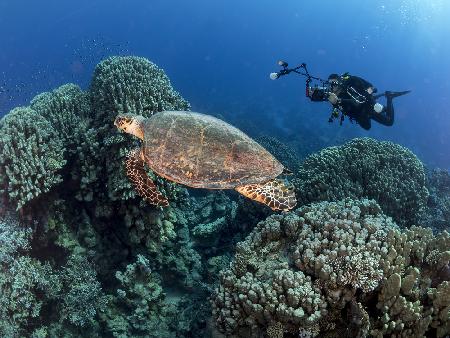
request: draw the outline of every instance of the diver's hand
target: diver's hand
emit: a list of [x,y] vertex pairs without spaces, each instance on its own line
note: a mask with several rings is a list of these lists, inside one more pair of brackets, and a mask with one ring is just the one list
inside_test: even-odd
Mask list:
[[329,102],[333,105],[337,104],[339,101],[339,99],[336,94],[332,93],[330,93],[328,97]]

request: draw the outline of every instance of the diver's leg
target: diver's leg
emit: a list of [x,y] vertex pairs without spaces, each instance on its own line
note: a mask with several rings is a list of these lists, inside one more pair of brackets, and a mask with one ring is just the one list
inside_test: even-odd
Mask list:
[[387,103],[381,113],[379,113],[372,111],[370,115],[370,118],[376,121],[381,124],[388,126],[392,126],[394,122],[394,113],[393,98],[404,95],[409,93],[411,91],[406,91],[396,92],[386,91],[384,94],[380,95],[373,96],[375,99],[382,96],[386,96]]
[[410,90],[406,91],[402,91],[398,92],[391,91],[387,91],[383,93],[379,94],[372,95],[373,98],[376,99],[377,99],[383,96],[394,98],[400,96],[405,95],[411,92]]
[[366,117],[362,118],[357,118],[356,121],[363,129],[368,130],[371,128],[371,122],[369,117]]
[[380,113],[373,111],[370,114],[370,118],[381,124],[385,125],[386,126],[392,126],[394,122],[394,114],[393,97],[395,96],[390,95],[390,92],[386,92],[385,95],[387,100],[387,104],[386,105]]

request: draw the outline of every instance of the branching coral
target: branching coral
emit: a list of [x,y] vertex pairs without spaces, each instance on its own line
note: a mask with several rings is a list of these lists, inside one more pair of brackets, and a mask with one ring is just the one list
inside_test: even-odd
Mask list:
[[83,118],[87,118],[90,113],[89,97],[87,93],[82,91],[77,85],[68,83],[50,92],[44,92],[34,97],[30,103],[30,107],[49,121],[62,140],[64,144],[68,147],[77,142],[84,132],[82,124]]
[[236,203],[232,202],[225,194],[213,193],[204,197],[190,198],[184,197],[163,210],[146,209],[144,201],[141,205],[128,207],[120,211],[123,215],[128,232],[129,239],[133,245],[143,244],[151,258],[151,268],[164,271],[165,280],[170,280],[171,286],[175,285],[190,289],[200,282],[203,271],[201,255],[207,258],[217,254],[225,233],[232,227],[236,214]]
[[202,198],[191,198],[189,207],[185,208],[186,217],[189,222],[195,246],[200,247],[206,247],[205,251],[212,250],[218,245],[221,239],[221,233],[225,233],[225,230],[230,229],[236,217],[237,207],[237,203],[233,201],[223,193],[213,192]]
[[438,337],[443,337],[450,332],[450,297],[444,296],[437,301],[436,295],[443,294],[449,289],[450,273],[450,235],[445,231],[435,237],[430,228],[413,227],[405,232],[392,231],[388,233],[387,241],[389,248],[384,269],[385,273],[385,282],[381,285],[381,289],[377,296],[377,306],[378,312],[371,318],[372,324],[371,334],[378,337],[385,335],[399,335],[411,337],[421,337],[432,334]]
[[78,200],[92,201],[94,192],[99,187],[97,186],[101,170],[97,164],[96,159],[100,150],[100,144],[97,138],[97,131],[90,126],[90,121],[88,117],[90,113],[90,105],[88,93],[84,92],[77,86],[73,84],[67,84],[58,88],[51,92],[45,92],[38,95],[31,100],[30,107],[49,121],[53,129],[63,144],[65,154],[64,155],[70,167],[70,179],[76,181],[79,188],[77,189],[76,196]]
[[104,311],[107,304],[106,299],[102,294],[101,286],[97,279],[95,270],[89,261],[81,255],[72,255],[60,273],[60,278],[65,289],[63,297],[62,319],[66,319],[74,325],[82,327],[92,323],[96,317],[97,311]]
[[55,273],[48,264],[43,264],[37,260],[25,254],[30,248],[32,231],[24,227],[12,217],[8,216],[0,219],[0,336],[5,337],[14,337],[21,336],[34,327],[40,325],[39,318],[43,307],[48,299],[56,298],[61,289],[61,285]]
[[0,160],[0,185],[11,201],[16,205],[17,209],[22,208],[25,204],[47,192],[63,181],[59,171],[67,164],[64,155],[64,145],[57,132],[47,120],[31,108],[20,107],[14,109],[0,120]]
[[165,110],[185,110],[189,109],[189,104],[172,87],[170,81],[165,72],[147,59],[142,57],[128,56],[123,57],[116,56],[105,59],[96,66],[90,88],[91,101],[96,114],[95,119],[98,123],[107,124],[111,124],[118,113],[124,113],[129,112],[142,114],[147,116],[152,113]]
[[149,260],[142,255],[138,255],[135,262],[127,266],[125,270],[116,272],[116,278],[119,282],[116,293],[109,295],[110,304],[107,310],[100,315],[100,321],[105,327],[105,334],[114,337],[177,337],[203,337],[204,327],[198,327],[201,317],[207,317],[205,304],[194,296],[188,297],[164,291],[162,278],[158,273],[151,269]]
[[[374,201],[346,199],[340,202],[322,202],[303,207],[294,212],[269,217],[266,221],[260,222],[244,242],[239,243],[235,258],[230,268],[222,273],[220,283],[213,298],[213,308],[218,328],[224,333],[258,338],[271,327],[280,323],[286,331],[294,333],[303,330],[319,333],[345,331],[353,337],[369,331],[374,335],[406,333],[413,337],[421,337],[427,333],[439,332],[440,338],[448,327],[447,302],[433,303],[434,295],[446,291],[449,276],[443,272],[448,270],[450,236],[445,232],[435,238],[430,230],[418,227],[413,227],[403,232],[385,215]],[[378,302],[377,310],[370,306],[375,298]]]
[[393,217],[395,221],[401,225],[408,225],[416,224],[427,200],[428,194],[425,184],[425,174],[423,165],[417,157],[409,150],[399,145],[384,141],[380,142],[369,138],[362,138],[353,140],[341,146],[335,147],[330,147],[308,157],[304,162],[298,173],[298,177],[294,182],[298,192],[297,200],[302,204],[326,200],[330,201],[339,200],[346,197],[357,198],[371,198],[376,200],[386,214]]
[[108,333],[115,337],[141,336],[154,337],[170,337],[165,317],[166,311],[164,302],[165,296],[161,286],[161,280],[157,273],[152,272],[147,259],[143,256],[139,255],[135,263],[128,265],[125,271],[116,273],[116,277],[120,284],[116,295],[110,297],[111,303],[105,313],[101,314],[101,318],[106,324]]

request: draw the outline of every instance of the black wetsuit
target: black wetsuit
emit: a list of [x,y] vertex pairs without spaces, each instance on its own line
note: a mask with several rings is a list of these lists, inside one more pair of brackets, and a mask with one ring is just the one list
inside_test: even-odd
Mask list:
[[374,109],[377,96],[368,93],[367,88],[375,88],[371,83],[359,77],[348,75],[342,77],[339,86],[341,86],[341,92],[338,96],[340,102],[334,106],[342,111],[346,115],[357,122],[361,127],[367,130],[371,129],[371,119],[372,119],[381,124],[388,126],[392,126],[394,122],[394,109],[391,96],[387,96],[387,104],[379,114]]
[[[367,93],[367,88],[375,88],[371,83],[359,77],[343,74],[339,79],[336,89],[331,92],[335,92],[339,100],[332,106],[342,112],[352,120],[354,120],[363,128],[367,130],[371,128],[371,118],[381,124],[388,126],[392,126],[394,122],[394,109],[391,96],[387,94],[375,95]],[[379,114],[373,109],[377,98],[382,96],[387,96],[387,104]],[[328,97],[323,89],[313,92],[310,98],[313,101],[327,101]]]

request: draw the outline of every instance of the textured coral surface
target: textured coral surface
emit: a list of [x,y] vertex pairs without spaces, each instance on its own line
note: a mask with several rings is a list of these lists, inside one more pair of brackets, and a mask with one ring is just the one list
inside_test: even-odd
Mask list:
[[424,168],[422,162],[409,150],[392,142],[380,141],[368,138],[359,138],[351,141],[341,146],[329,147],[308,157],[302,165],[294,182],[297,187],[299,203],[306,204],[312,202],[326,200],[330,201],[337,200],[347,197],[356,198],[368,198],[375,199],[387,215],[392,216],[398,224],[410,226],[417,223],[418,219],[426,204],[428,193],[425,183],[426,181]]
[[294,334],[305,332],[319,336],[332,332],[336,334],[343,333],[347,336],[377,336],[402,334],[412,337],[421,337],[427,334],[443,337],[449,329],[449,297],[442,298],[437,302],[437,295],[443,294],[449,287],[448,275],[441,271],[449,268],[450,250],[450,237],[447,231],[435,237],[429,229],[415,227],[402,232],[373,200],[355,200],[347,199],[339,202],[320,202],[283,215],[275,215],[258,224],[245,240],[239,243],[231,267],[223,272],[213,298],[213,312],[219,330],[229,335],[260,337],[277,326],[282,326],[284,332]]

